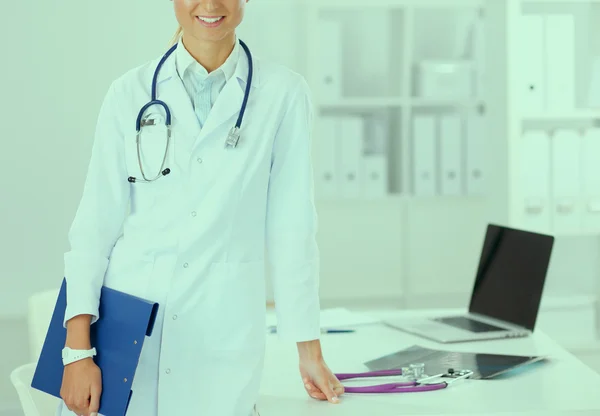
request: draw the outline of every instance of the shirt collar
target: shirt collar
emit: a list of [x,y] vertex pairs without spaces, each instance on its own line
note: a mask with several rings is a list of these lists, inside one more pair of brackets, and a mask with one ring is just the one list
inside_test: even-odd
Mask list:
[[[180,37],[176,51],[176,66],[178,74],[182,80],[185,75],[186,71],[191,70],[202,77],[203,79],[208,77],[210,75],[204,67],[198,63],[185,47],[183,43],[182,37]],[[234,75],[239,57],[239,52],[240,46],[238,38],[236,36],[234,48],[229,56],[226,60],[215,72],[221,72],[227,81]]]

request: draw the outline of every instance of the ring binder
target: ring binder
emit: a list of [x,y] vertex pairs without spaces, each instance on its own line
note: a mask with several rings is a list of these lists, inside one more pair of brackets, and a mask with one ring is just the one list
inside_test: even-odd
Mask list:
[[[91,345],[97,349],[97,355],[94,359],[102,373],[102,394],[100,402],[99,414],[106,416],[125,416],[132,394],[131,388],[146,335],[151,337],[159,304],[106,287],[102,287],[98,321],[91,326],[90,331]],[[59,398],[64,368],[62,363],[61,354],[66,338],[66,330],[63,325],[66,303],[67,284],[64,278],[32,381],[31,387],[38,390]]]

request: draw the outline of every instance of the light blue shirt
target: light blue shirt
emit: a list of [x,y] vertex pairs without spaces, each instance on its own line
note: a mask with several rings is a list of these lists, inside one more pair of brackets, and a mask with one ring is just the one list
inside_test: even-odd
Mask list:
[[204,125],[209,113],[226,83],[234,75],[239,57],[239,50],[240,46],[237,38],[232,52],[223,64],[217,69],[209,74],[207,70],[200,64],[195,59],[188,51],[183,44],[182,38],[180,38],[176,52],[176,65],[177,71],[191,100],[196,115],[201,127]]

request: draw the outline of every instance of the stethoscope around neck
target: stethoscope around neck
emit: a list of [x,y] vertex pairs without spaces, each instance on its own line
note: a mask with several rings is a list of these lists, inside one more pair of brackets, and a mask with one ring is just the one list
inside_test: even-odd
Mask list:
[[[151,101],[144,105],[139,112],[136,121],[136,137],[137,157],[142,178],[137,178],[133,176],[128,176],[128,182],[133,183],[148,183],[156,181],[158,179],[171,173],[171,169],[165,166],[169,151],[172,134],[172,115],[169,107],[164,101],[157,99],[157,84],[160,71],[165,62],[176,49],[179,44],[174,44],[165,54],[160,61],[154,73],[151,90]],[[144,114],[150,107],[155,105],[161,106],[164,110],[166,115],[165,121],[167,138],[165,146],[165,150],[161,165],[156,175],[150,178],[146,176],[143,167],[141,152],[141,147],[142,127],[149,125],[154,125],[154,120],[144,119]],[[245,90],[244,97],[238,118],[235,125],[230,131],[225,142],[225,148],[233,148],[237,147],[240,137],[240,131],[250,92],[253,73],[253,67],[252,56],[249,49],[245,43],[240,39],[239,42],[246,54],[249,62],[248,78]]]

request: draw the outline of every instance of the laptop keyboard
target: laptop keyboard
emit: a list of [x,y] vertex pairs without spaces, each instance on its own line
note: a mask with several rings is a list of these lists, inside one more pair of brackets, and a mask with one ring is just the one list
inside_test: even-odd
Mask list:
[[500,331],[508,331],[504,328],[498,327],[471,319],[467,317],[449,317],[445,318],[438,318],[433,320],[439,322],[449,325],[472,332],[477,333]]

